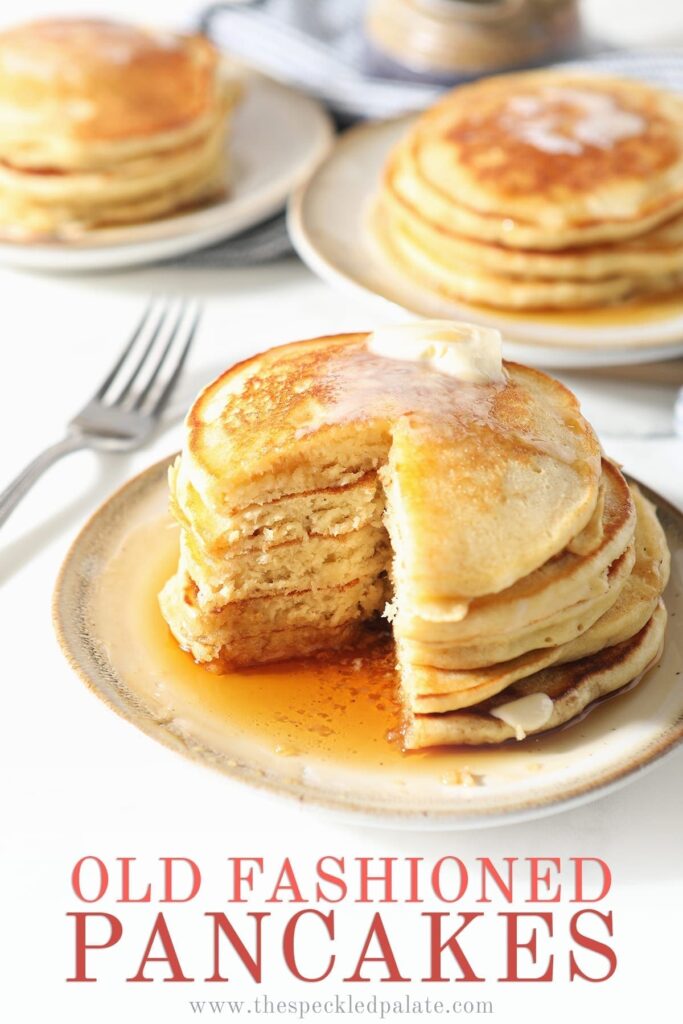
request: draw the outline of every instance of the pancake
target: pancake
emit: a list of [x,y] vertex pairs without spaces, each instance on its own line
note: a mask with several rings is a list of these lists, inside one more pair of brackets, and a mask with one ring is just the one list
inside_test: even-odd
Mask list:
[[[187,416],[185,446],[169,474],[172,511],[181,528],[178,568],[159,596],[162,612],[179,643],[198,661],[220,671],[352,645],[361,647],[383,618],[392,627],[407,723],[406,743],[417,747],[477,732],[457,718],[467,707],[481,719],[486,704],[538,679],[565,680],[572,674],[543,675],[580,660],[586,670],[580,693],[601,691],[637,665],[668,574],[668,552],[653,510],[637,491],[632,493],[617,466],[604,457],[571,392],[541,372],[502,361],[499,332],[442,321],[292,343],[251,358],[222,375],[201,393]],[[557,681],[557,716],[575,706]],[[608,681],[595,659],[615,648]],[[626,652],[619,647],[638,634],[643,642]]]
[[[452,601],[462,608],[472,598],[504,589],[558,553],[589,522],[597,500],[601,468],[599,445],[570,391],[541,372],[509,363],[505,383],[473,386],[416,365],[377,356],[367,350],[365,334],[341,335],[283,346],[234,367],[202,392],[187,418],[187,439],[182,453],[183,471],[205,505],[229,514],[236,508],[355,482],[384,465],[389,475],[385,485],[392,519],[411,518],[411,531],[396,569],[417,603]],[[454,536],[449,526],[456,519],[463,533]]]
[[551,250],[507,246],[497,242],[482,241],[447,230],[442,223],[431,221],[395,192],[388,181],[380,199],[381,218],[386,226],[384,230],[388,238],[401,235],[404,249],[421,250],[429,256],[438,253],[444,264],[451,266],[470,265],[485,273],[523,279],[528,278],[550,281],[601,281],[607,279],[633,280],[680,272],[683,268],[683,216],[679,214],[641,235],[616,243],[593,243]]
[[197,548],[186,531],[181,538],[180,561],[198,587],[202,606],[208,610],[223,607],[227,602],[282,592],[298,591],[342,585],[364,574],[384,572],[389,556],[388,540],[383,527],[368,526],[331,537],[311,535],[304,541],[288,541],[255,549],[251,548],[227,558],[211,560]]
[[577,717],[591,704],[631,683],[655,664],[661,656],[667,613],[661,600],[652,616],[640,632],[624,642],[572,663],[545,669],[513,684],[502,693],[474,707],[445,714],[409,716],[404,735],[405,749],[416,749],[432,746],[497,744],[511,739],[522,738],[511,725],[495,717],[492,712],[513,701],[536,694],[548,696],[551,702],[550,712],[543,724],[526,730],[527,734],[536,735],[556,728]]
[[277,544],[303,539],[315,531],[317,536],[339,536],[352,530],[357,530],[369,524],[380,526],[384,509],[384,503],[376,472],[369,472],[348,486],[331,487],[280,498],[266,503],[256,503],[226,514],[207,508],[184,473],[182,460],[178,458],[169,471],[169,483],[174,514],[202,547],[211,554],[227,553],[239,546],[243,549],[264,544]]
[[238,81],[223,70],[215,47],[204,37],[157,32],[104,20],[74,18],[38,21],[0,33],[0,231],[19,238],[62,232],[72,233],[99,226],[149,219],[221,194],[225,187],[225,138],[227,118],[239,95]]
[[376,574],[340,586],[230,602],[217,611],[207,612],[199,605],[197,590],[190,576],[181,570],[167,583],[160,595],[161,610],[180,646],[191,653],[194,659],[217,672],[300,655],[302,650],[309,654],[318,651],[346,647],[361,640],[366,622],[381,609],[386,598],[386,581]]
[[367,225],[379,258],[434,293],[447,299],[506,309],[574,309],[621,303],[639,296],[679,290],[683,282],[683,98],[640,82],[572,71],[546,70],[500,76],[456,88],[419,118],[389,156]]
[[663,531],[658,523],[654,507],[633,487],[638,519],[635,541],[635,561],[631,572],[608,610],[583,632],[570,641],[555,647],[533,650],[510,661],[503,661],[487,668],[467,671],[442,671],[426,666],[410,665],[402,661],[402,683],[407,704],[417,713],[445,712],[476,704],[500,692],[513,683],[551,665],[579,660],[629,639],[642,629],[653,614],[668,580],[670,558]]
[[435,196],[451,210],[462,210],[489,224],[487,232],[465,231],[460,233],[521,247],[558,249],[573,244],[632,237],[670,218],[683,207],[683,99],[639,82],[577,72],[544,70],[489,79],[455,89],[420,119],[406,147],[415,177],[430,200]]

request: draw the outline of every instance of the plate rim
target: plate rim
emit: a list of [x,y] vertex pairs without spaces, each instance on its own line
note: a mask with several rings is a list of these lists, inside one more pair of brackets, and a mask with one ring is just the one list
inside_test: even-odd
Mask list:
[[[287,223],[291,241],[300,258],[316,275],[334,287],[374,299],[398,311],[422,318],[428,315],[409,305],[403,305],[340,267],[314,239],[315,234],[306,221],[306,205],[321,177],[349,150],[357,147],[359,139],[407,126],[416,121],[420,114],[410,113],[380,120],[367,121],[352,126],[336,137],[334,144],[308,177],[290,194],[287,206]],[[545,342],[538,337],[523,337],[524,321],[506,322],[506,312],[480,308],[489,326],[498,326],[514,358],[534,354],[538,361],[548,366],[612,365],[621,363],[672,359],[683,353],[683,307],[680,315],[681,325],[675,336],[649,340],[601,341],[597,344],[567,340]],[[620,324],[604,324],[597,328],[593,324],[580,329],[587,333],[601,329],[619,332]],[[658,320],[648,326],[655,331],[657,324],[674,324],[674,317]],[[476,314],[477,307],[462,303],[462,315],[465,319],[469,310]],[[368,176],[368,187],[363,200],[365,205],[371,198]],[[379,267],[379,262],[370,250],[369,257]]]
[[[263,221],[284,207],[291,192],[299,187],[332,149],[335,133],[333,121],[323,105],[313,97],[252,69],[245,69],[246,90],[250,83],[272,95],[293,99],[309,117],[312,135],[310,150],[285,177],[263,184],[257,192],[236,201],[229,196],[208,205],[137,224],[123,225],[86,232],[73,240],[15,241],[0,237],[0,265],[22,269],[61,272],[115,269],[154,262],[178,256],[231,237]],[[131,231],[133,237],[113,237],[107,241],[107,234],[119,236]]]
[[[466,805],[455,809],[428,808],[423,811],[389,809],[381,806],[368,806],[301,783],[277,785],[270,776],[246,771],[239,763],[211,752],[208,747],[193,747],[163,726],[146,707],[140,707],[136,715],[124,701],[115,702],[110,686],[88,671],[80,659],[94,660],[81,634],[78,650],[70,642],[67,591],[72,573],[75,581],[79,578],[80,551],[97,532],[100,518],[116,508],[136,488],[162,486],[169,465],[177,457],[176,453],[156,461],[129,478],[111,493],[90,515],[72,540],[62,561],[53,589],[51,605],[52,623],[60,649],[71,669],[88,690],[125,721],[169,749],[206,768],[210,768],[234,781],[254,787],[273,796],[311,807],[338,820],[376,827],[426,831],[471,830],[518,823],[556,814],[592,802],[625,786],[676,753],[683,740],[683,714],[668,724],[665,731],[624,765],[610,769],[597,780],[574,785],[558,799],[549,794],[542,798],[518,799],[512,808],[469,809]],[[683,527],[683,510],[667,498],[629,474],[628,479],[639,486],[647,498],[663,509]]]

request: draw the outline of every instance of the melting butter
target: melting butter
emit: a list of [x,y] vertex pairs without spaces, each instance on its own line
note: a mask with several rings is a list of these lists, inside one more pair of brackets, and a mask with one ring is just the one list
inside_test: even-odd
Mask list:
[[[640,115],[624,109],[608,94],[579,88],[549,87],[540,95],[516,95],[510,99],[502,115],[502,126],[522,141],[544,153],[578,155],[588,146],[604,149],[612,148],[619,141],[642,134],[646,128],[646,123]],[[568,126],[564,107],[572,108],[576,115]]]
[[453,321],[428,320],[419,322],[389,326],[378,329],[368,338],[367,349],[374,354],[389,359],[422,363],[439,372],[468,383],[502,382],[504,378],[502,359],[502,338],[499,330]]
[[549,696],[543,693],[534,693],[501,705],[491,710],[490,714],[504,722],[514,729],[517,741],[524,739],[528,733],[534,731],[547,723],[553,713],[553,701]]

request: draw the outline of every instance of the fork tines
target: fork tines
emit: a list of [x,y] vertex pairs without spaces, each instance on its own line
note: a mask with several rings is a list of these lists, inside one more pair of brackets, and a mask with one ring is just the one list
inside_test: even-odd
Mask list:
[[93,401],[107,406],[139,411],[152,415],[158,414],[164,406],[183,367],[198,325],[201,309],[198,303],[185,299],[151,298],[127,345],[93,397]]

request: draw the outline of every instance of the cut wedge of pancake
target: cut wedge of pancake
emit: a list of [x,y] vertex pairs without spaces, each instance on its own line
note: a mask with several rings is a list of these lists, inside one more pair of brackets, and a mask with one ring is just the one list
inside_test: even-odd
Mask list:
[[591,704],[631,683],[656,663],[661,654],[666,622],[666,611],[661,601],[644,627],[633,637],[578,661],[545,669],[513,684],[502,693],[474,707],[444,714],[409,715],[403,740],[408,750],[432,746],[493,744],[520,737],[514,727],[491,713],[508,703],[536,694],[548,697],[552,703],[546,721],[526,732],[536,735],[558,727],[574,719]]
[[379,574],[386,569],[390,555],[386,532],[382,527],[367,526],[336,536],[309,535],[304,541],[289,541],[256,550],[252,547],[226,558],[209,559],[198,550],[192,537],[187,532],[181,537],[180,562],[197,585],[202,606],[208,610],[221,607],[228,602],[277,593],[344,585],[350,580],[369,573]]
[[426,666],[412,665],[403,660],[401,677],[405,701],[416,713],[438,713],[455,710],[476,704],[500,692],[513,683],[548,666],[578,660],[627,640],[642,629],[653,613],[668,580],[670,558],[663,531],[658,522],[654,507],[633,487],[638,519],[635,541],[635,560],[632,570],[609,609],[582,633],[570,641],[555,647],[533,650],[510,661],[504,661],[486,668],[467,671],[445,671]]
[[169,484],[175,516],[206,551],[213,555],[226,554],[239,547],[243,548],[301,540],[315,532],[320,536],[337,536],[370,525],[380,525],[384,509],[384,502],[376,472],[372,471],[351,484],[290,495],[264,503],[255,503],[229,513],[207,508],[183,471],[183,462],[178,458],[169,471]]

